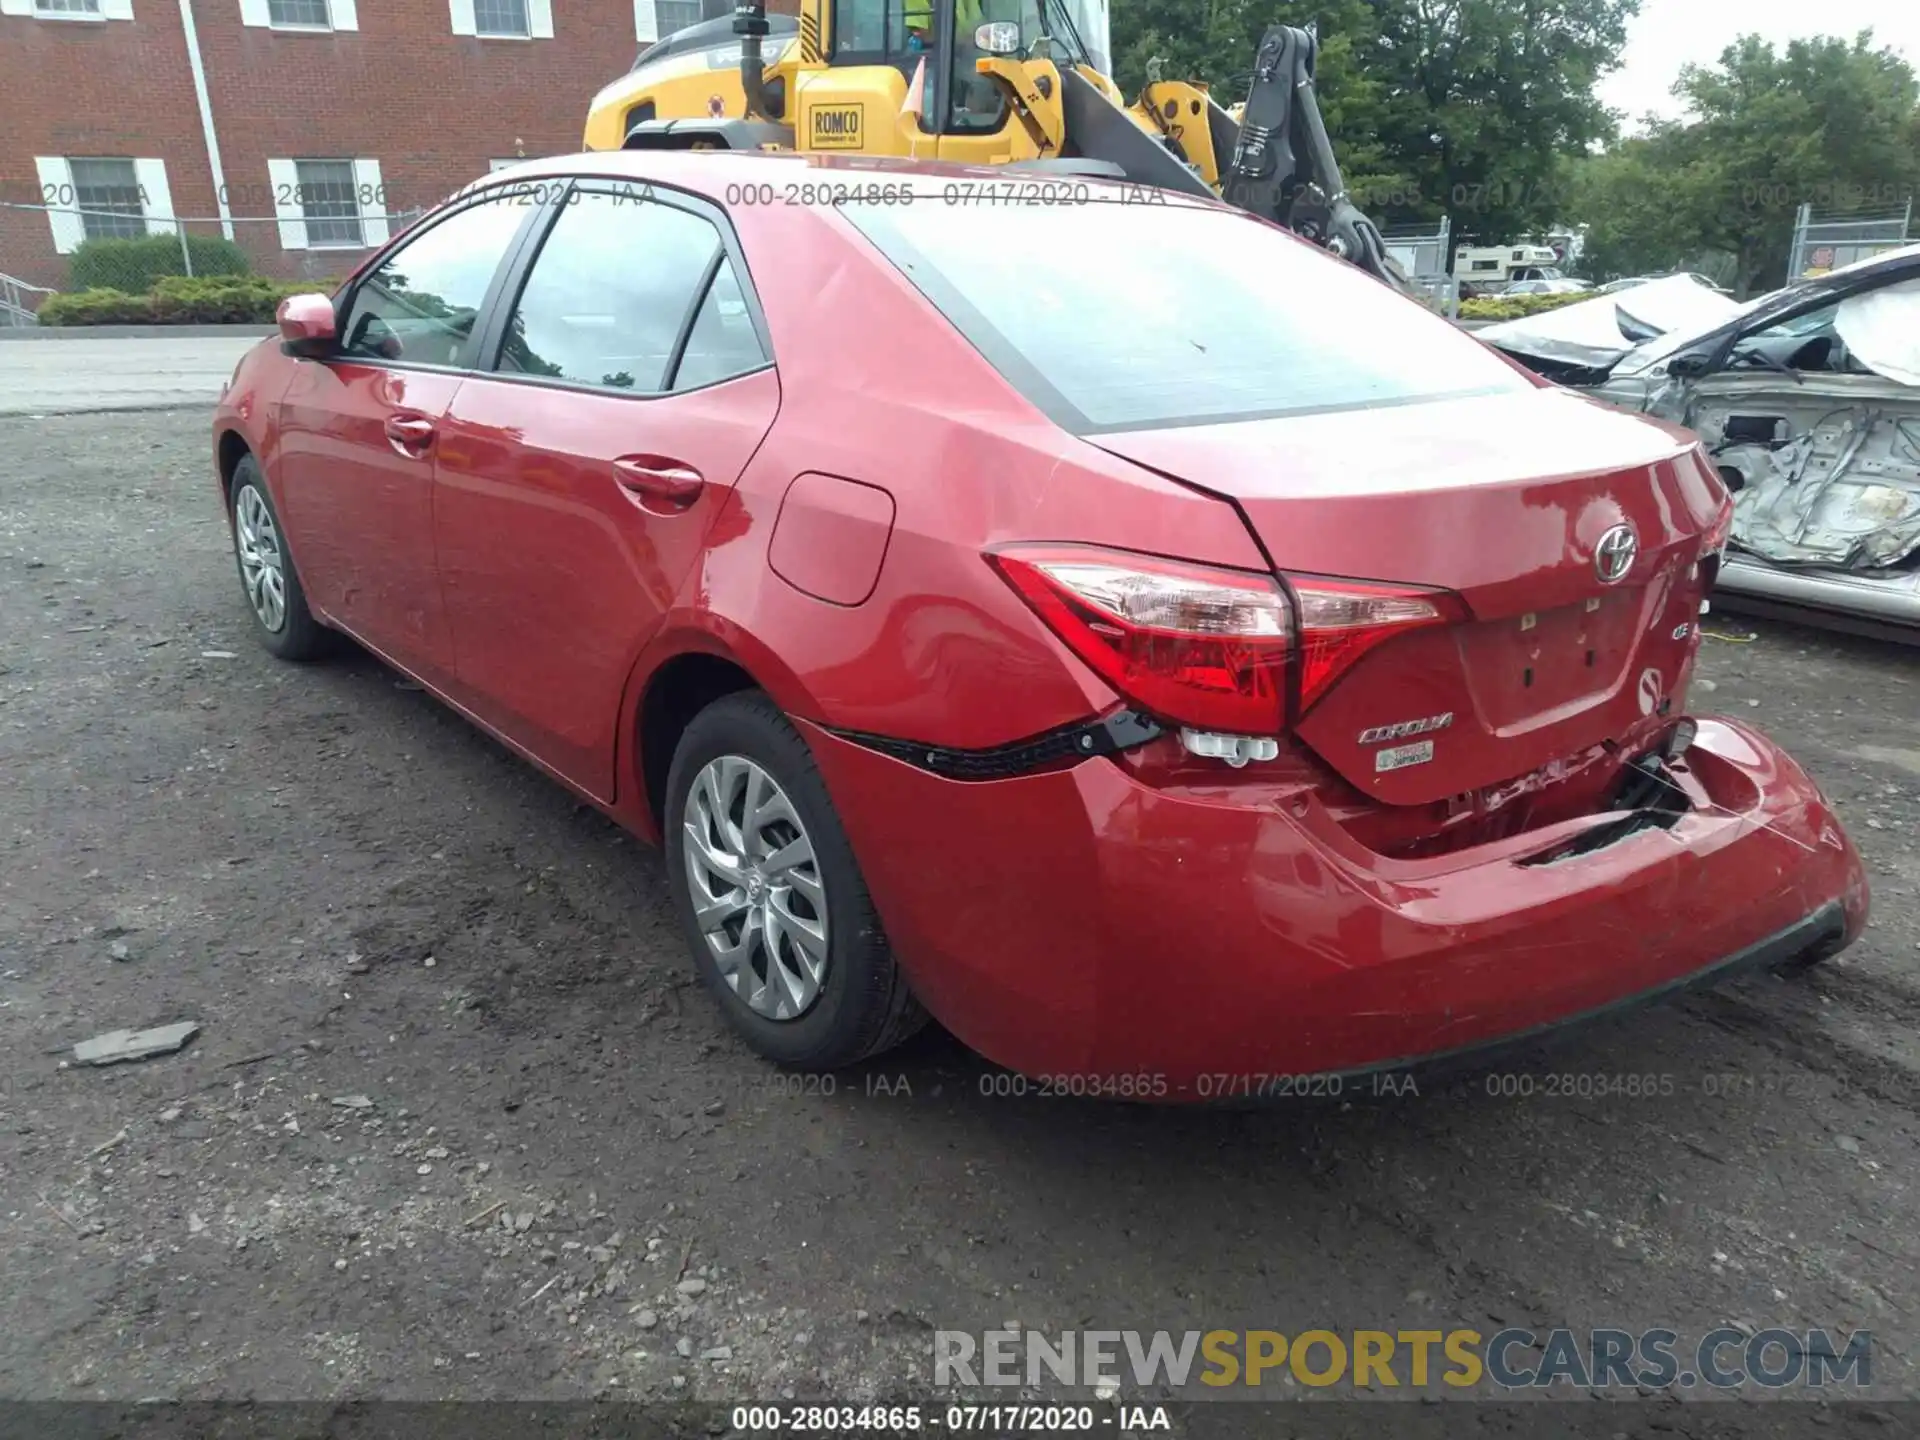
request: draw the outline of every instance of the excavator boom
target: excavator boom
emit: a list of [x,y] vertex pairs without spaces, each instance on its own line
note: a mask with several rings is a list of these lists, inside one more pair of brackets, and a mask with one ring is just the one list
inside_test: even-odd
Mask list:
[[[739,0],[730,28],[717,20],[688,28],[643,52],[629,75],[597,96],[587,127],[587,146],[828,149],[843,154],[899,155],[1113,176],[1160,189],[1224,200],[1293,231],[1394,286],[1406,288],[1375,227],[1349,196],[1315,96],[1316,38],[1305,29],[1269,27],[1256,52],[1250,87],[1238,117],[1220,106],[1200,83],[1152,78],[1131,107],[1100,67],[1108,50],[1104,0],[891,0],[875,12],[804,0],[797,21],[771,20],[764,0]],[[734,93],[722,93],[718,78],[737,61]],[[1090,15],[1098,31],[1091,44],[1081,32]],[[833,33],[845,10],[847,34]]]
[[1272,26],[1261,40],[1247,102],[1220,186],[1221,197],[1230,203],[1271,219],[1397,287],[1401,282],[1388,258],[1379,230],[1349,196],[1314,93],[1317,40],[1308,32],[1294,27]]

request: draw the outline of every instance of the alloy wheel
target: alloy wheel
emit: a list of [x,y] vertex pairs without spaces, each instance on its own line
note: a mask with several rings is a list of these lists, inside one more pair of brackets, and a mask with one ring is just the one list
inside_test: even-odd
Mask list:
[[786,793],[764,768],[740,755],[722,755],[709,762],[694,779],[684,812],[684,854],[696,921],[721,977],[754,1013],[777,1022],[799,1019],[816,1003],[828,973],[829,945],[827,900],[812,841]]
[[275,635],[285,626],[287,613],[285,561],[280,538],[270,509],[258,489],[251,484],[241,487],[235,502],[235,546],[244,586],[250,603],[264,628]]

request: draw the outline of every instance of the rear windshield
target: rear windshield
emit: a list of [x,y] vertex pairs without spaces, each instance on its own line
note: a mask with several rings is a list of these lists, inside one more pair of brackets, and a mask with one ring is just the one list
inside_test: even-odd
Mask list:
[[[1409,403],[1528,387],[1527,381],[1455,326],[1362,273],[1243,215],[1170,197],[1156,204],[1106,202],[1005,206],[957,203],[924,194],[912,205],[848,204],[842,211],[1020,391],[1064,427],[1082,433],[1193,424]],[[1119,194],[1108,187],[1090,186],[1093,197]]]

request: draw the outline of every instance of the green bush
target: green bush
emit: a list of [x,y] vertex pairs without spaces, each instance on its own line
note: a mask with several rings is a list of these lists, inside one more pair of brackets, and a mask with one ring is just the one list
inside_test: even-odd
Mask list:
[[143,324],[272,324],[280,301],[292,295],[333,288],[329,285],[310,281],[284,282],[256,276],[172,277],[159,278],[147,294],[130,294],[106,287],[50,296],[37,313],[41,324],[52,326]]
[[[161,234],[134,239],[88,240],[76,248],[69,260],[71,289],[111,288],[134,294],[145,292],[158,277],[186,275],[187,267],[178,235]],[[249,274],[250,267],[244,252],[235,242],[212,236],[188,236],[187,250],[194,276],[233,276]]]
[[311,292],[315,287],[311,281],[283,282],[256,276],[192,278],[174,276],[156,280],[149,297],[154,324],[273,323],[279,302],[291,295]]
[[1594,297],[1594,291],[1563,294],[1479,297],[1461,302],[1459,314],[1460,319],[1498,321],[1520,318],[1556,309]]
[[153,323],[150,297],[130,294],[114,289],[97,287],[80,291],[54,294],[44,301],[37,312],[39,323],[50,326],[80,326]]

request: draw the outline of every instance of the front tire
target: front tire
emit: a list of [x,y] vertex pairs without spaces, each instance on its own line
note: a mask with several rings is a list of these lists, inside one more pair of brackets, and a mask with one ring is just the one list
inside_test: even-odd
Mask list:
[[230,500],[230,518],[236,565],[257,638],[272,655],[287,661],[308,661],[324,655],[330,648],[331,635],[313,618],[258,460],[249,454],[241,459],[234,472]]
[[699,975],[735,1029],[764,1057],[789,1068],[817,1072],[843,1068],[901,1043],[923,1026],[927,1018],[897,967],[869,893],[806,742],[764,694],[752,691],[724,697],[697,715],[680,739],[667,782],[665,847],[670,889]]

